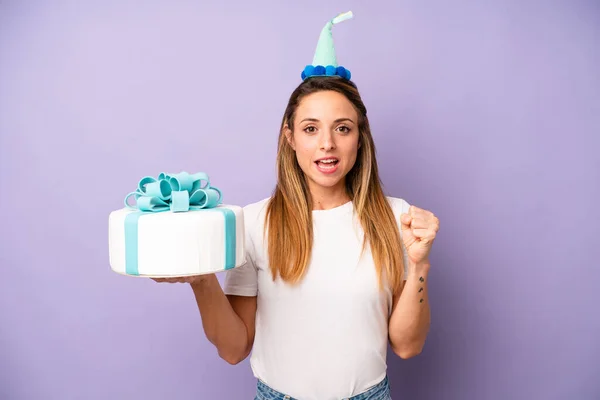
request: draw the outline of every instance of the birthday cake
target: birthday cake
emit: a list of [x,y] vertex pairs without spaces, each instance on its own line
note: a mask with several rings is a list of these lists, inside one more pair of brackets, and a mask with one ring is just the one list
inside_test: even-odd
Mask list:
[[109,216],[109,260],[112,271],[123,275],[149,277],[173,277],[197,275],[219,272],[238,267],[245,262],[245,242],[243,210],[240,206],[222,204],[222,195],[219,189],[211,185],[207,174],[201,172],[193,174],[183,172],[176,174],[161,173],[158,178],[146,177],[140,180],[136,191],[128,194],[125,198],[125,207],[111,212]]

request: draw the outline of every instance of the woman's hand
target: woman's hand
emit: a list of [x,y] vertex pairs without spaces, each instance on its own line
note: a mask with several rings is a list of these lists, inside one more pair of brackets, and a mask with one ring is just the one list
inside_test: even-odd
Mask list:
[[150,278],[154,281],[160,283],[188,283],[192,285],[196,285],[205,281],[216,275],[213,273],[208,274],[198,275],[178,277],[164,278]]
[[432,212],[414,206],[410,206],[409,213],[403,213],[401,216],[401,223],[404,242],[409,260],[416,264],[420,264],[427,263],[431,248],[439,228],[439,220]]

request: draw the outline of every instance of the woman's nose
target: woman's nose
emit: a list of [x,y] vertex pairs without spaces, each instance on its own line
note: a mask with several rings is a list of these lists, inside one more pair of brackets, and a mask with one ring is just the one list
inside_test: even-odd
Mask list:
[[321,140],[321,149],[324,150],[331,150],[335,148],[335,144],[334,141],[333,136],[331,133],[327,132],[322,135]]

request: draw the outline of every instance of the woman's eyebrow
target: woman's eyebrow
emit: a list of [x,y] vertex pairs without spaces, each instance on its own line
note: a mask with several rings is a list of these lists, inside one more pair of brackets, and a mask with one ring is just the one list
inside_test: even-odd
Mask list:
[[337,123],[347,121],[354,123],[354,121],[350,118],[345,117],[343,118],[339,118],[334,121],[335,122]]
[[[344,118],[339,118],[334,121],[336,123],[347,121],[354,123],[354,121],[350,118],[342,117]],[[302,123],[307,121],[310,122],[321,122],[316,118],[305,118],[299,122]]]

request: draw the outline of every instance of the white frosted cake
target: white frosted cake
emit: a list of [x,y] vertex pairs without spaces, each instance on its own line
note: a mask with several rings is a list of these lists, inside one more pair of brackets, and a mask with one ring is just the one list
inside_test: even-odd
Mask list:
[[[111,269],[115,272],[126,275],[148,277],[173,277],[205,274],[223,271],[237,267],[245,263],[245,242],[243,210],[241,206],[220,204],[221,192],[208,184],[208,177],[205,173],[189,174],[183,172],[175,175],[160,174],[157,180],[150,177],[141,179],[137,191],[129,194],[125,200],[126,207],[109,213],[109,258]],[[128,200],[132,195],[136,197],[137,204],[133,206],[128,204]],[[205,186],[200,185],[202,181],[206,182]]]

